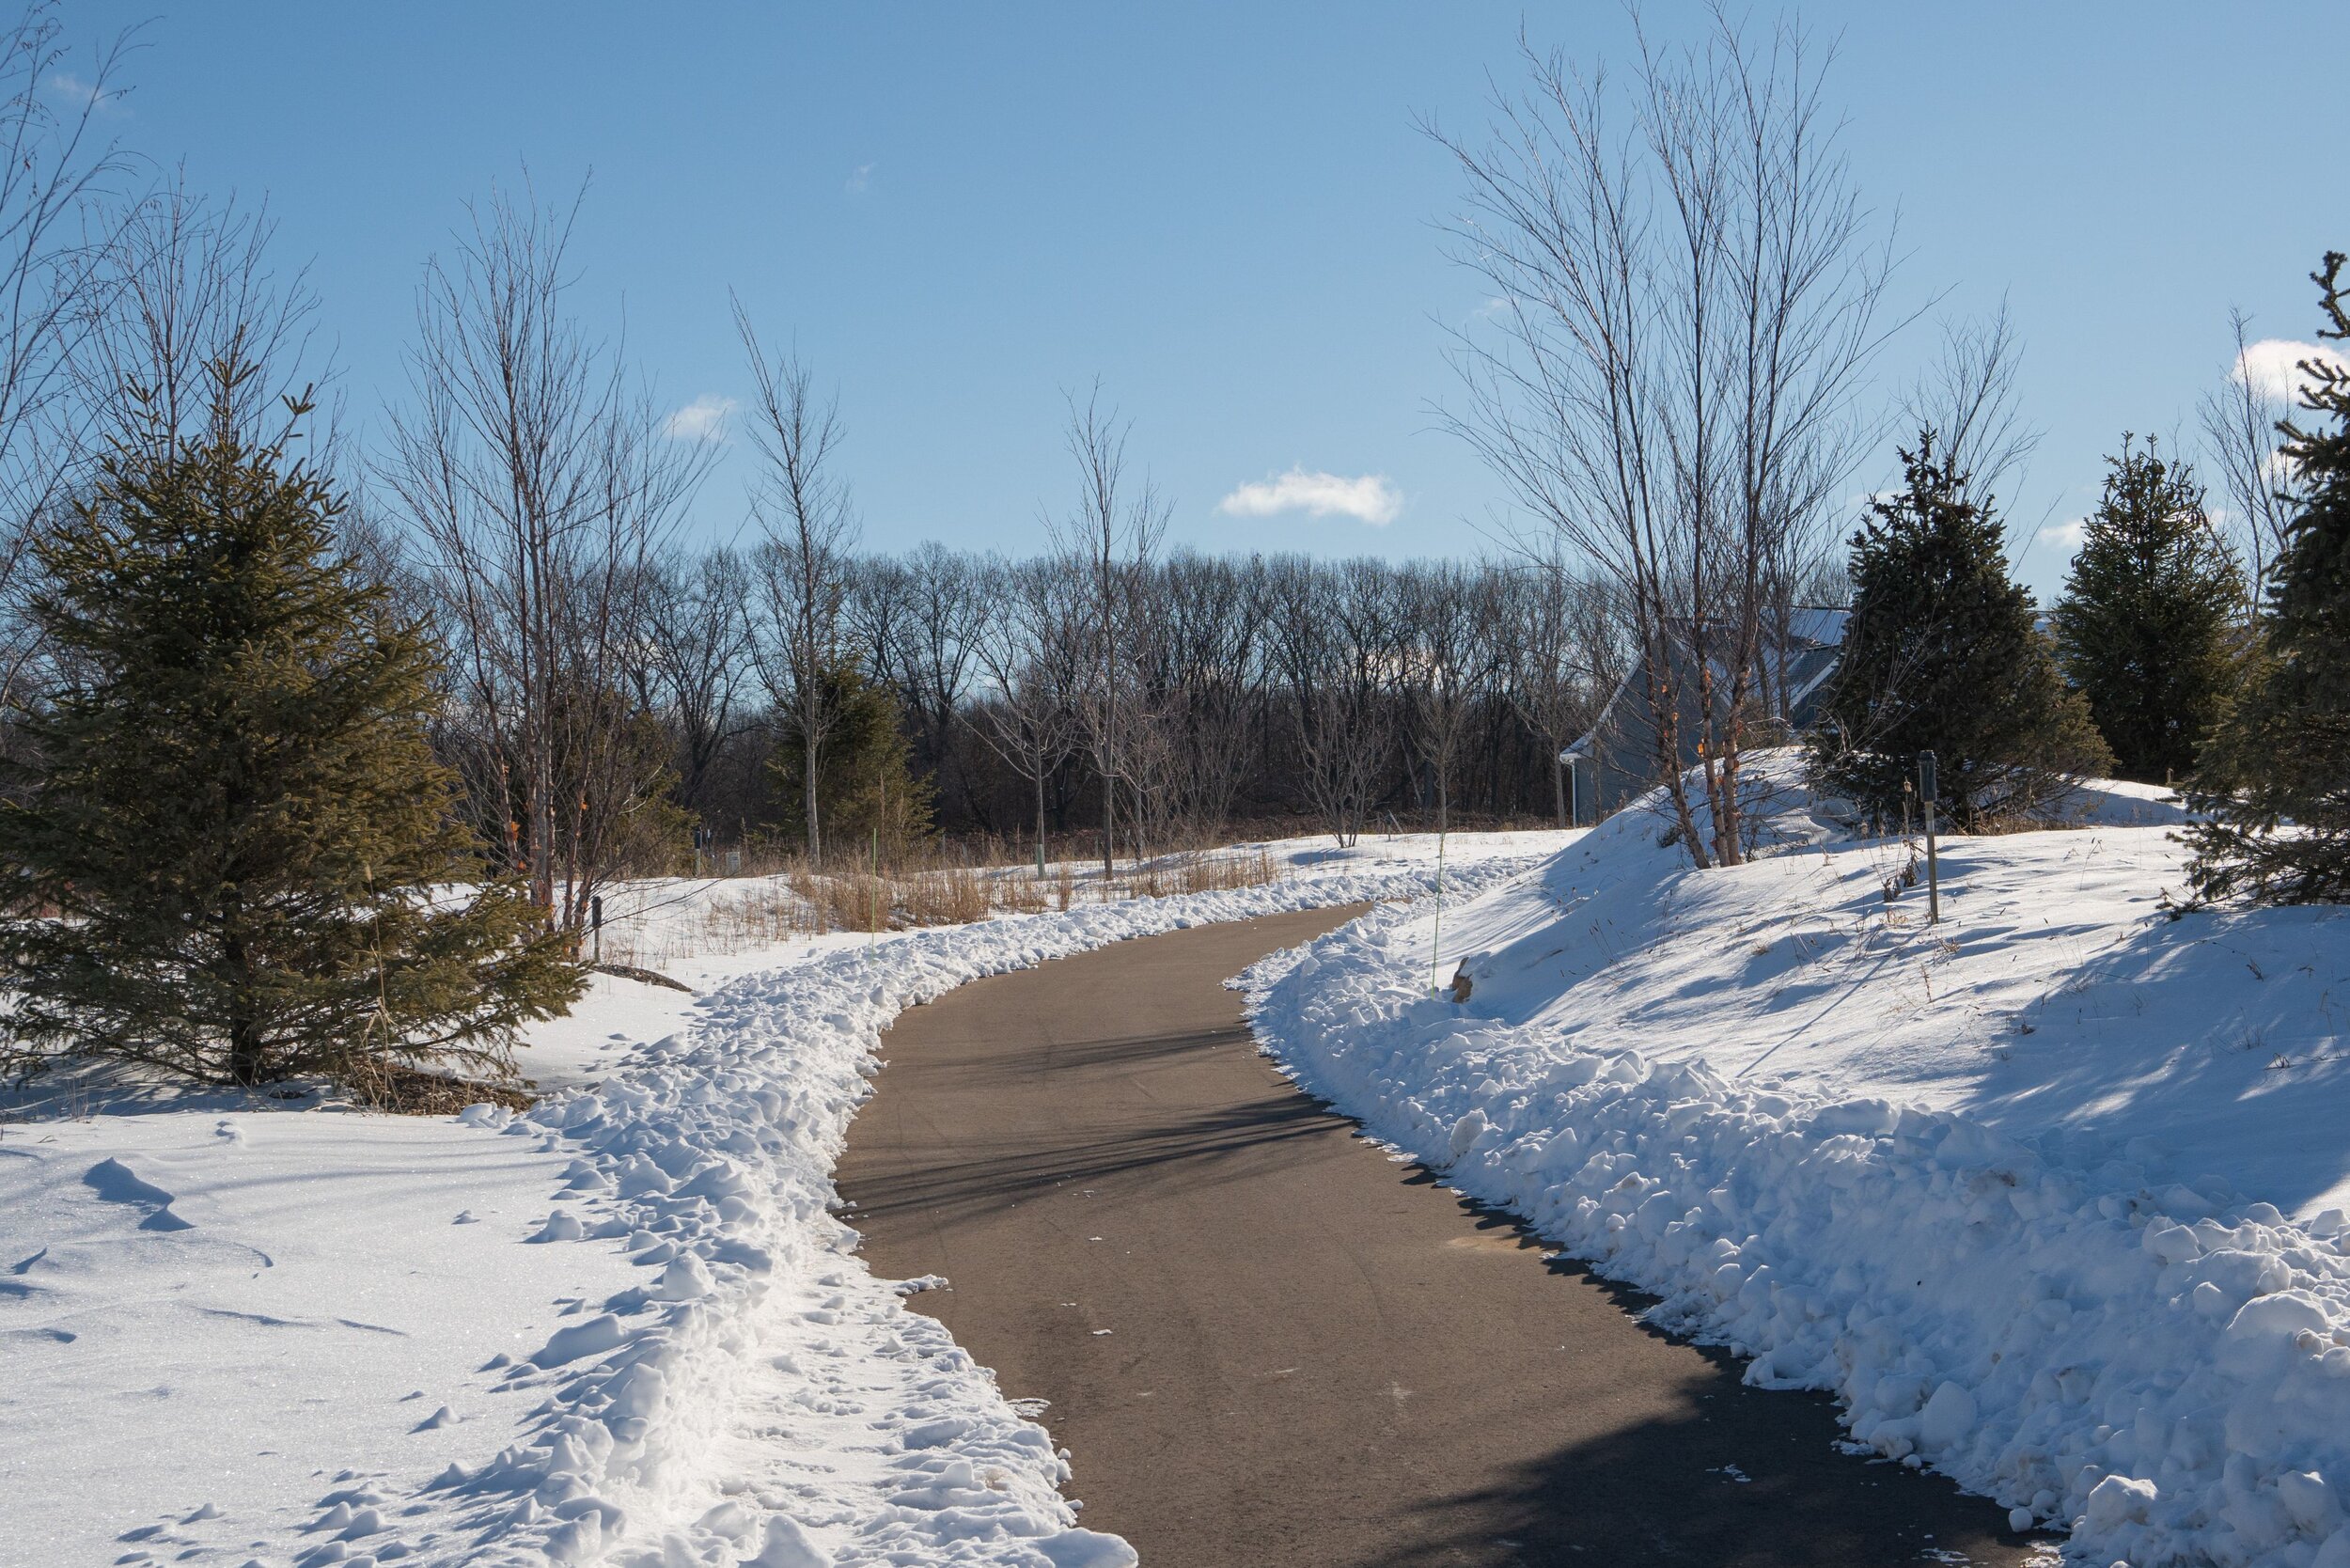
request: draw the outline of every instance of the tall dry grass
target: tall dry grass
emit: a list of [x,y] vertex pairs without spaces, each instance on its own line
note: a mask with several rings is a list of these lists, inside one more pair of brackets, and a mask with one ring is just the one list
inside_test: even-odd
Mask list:
[[1041,877],[1029,866],[951,863],[819,870],[803,862],[785,862],[759,873],[687,885],[666,899],[656,892],[638,916],[622,916],[606,925],[602,950],[604,961],[660,969],[663,964],[687,958],[742,953],[811,934],[870,933],[975,922],[999,915],[1067,910],[1077,904],[1247,888],[1277,881],[1287,870],[1261,848],[1250,854],[1187,851],[1123,868],[1105,879],[1098,870],[1062,861]]

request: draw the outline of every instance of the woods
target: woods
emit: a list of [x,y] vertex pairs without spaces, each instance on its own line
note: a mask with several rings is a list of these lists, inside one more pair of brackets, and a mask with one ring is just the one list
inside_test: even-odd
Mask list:
[[[1555,753],[1594,715],[1624,665],[1603,589],[1550,562],[1418,563],[1204,555],[1181,549],[1136,560],[1113,526],[1104,557],[1057,551],[1018,560],[930,545],[904,557],[842,555],[820,750],[842,746],[853,702],[885,702],[903,748],[863,790],[873,796],[886,775],[910,806],[924,794],[937,832],[997,839],[1007,856],[1034,858],[1041,836],[1052,858],[1129,858],[1243,832],[1328,833],[1343,843],[1386,819],[1433,827],[1440,821],[1565,823],[1569,810]],[[674,560],[659,647],[675,651],[641,683],[667,740],[681,799],[727,841],[805,851],[806,725],[789,680],[769,683],[787,657],[766,587],[723,554]],[[870,823],[861,815],[822,857],[854,864],[868,853]],[[788,751],[796,776],[787,781],[770,762]],[[884,828],[885,848],[904,846],[900,827]]]

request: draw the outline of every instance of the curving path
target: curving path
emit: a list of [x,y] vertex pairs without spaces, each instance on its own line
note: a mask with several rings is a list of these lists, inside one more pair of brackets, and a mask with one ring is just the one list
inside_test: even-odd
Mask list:
[[1355,1136],[1353,1123],[1299,1092],[1257,1056],[1226,978],[1265,953],[1312,938],[1357,911],[1333,909],[1149,937],[968,985],[896,1023],[874,1098],[855,1121],[838,1179],[877,1274],[948,1276],[952,1288],[916,1296],[1017,1397],[1043,1398],[1054,1440],[1071,1450],[1087,1526],[1127,1535],[1149,1568],[1606,1564],[1771,1565],[2024,1564],[2033,1556],[1992,1505],[1934,1478],[1839,1453],[1832,1407],[1824,1397],[1747,1389],[1731,1357],[1663,1337],[1628,1315],[1642,1305]]

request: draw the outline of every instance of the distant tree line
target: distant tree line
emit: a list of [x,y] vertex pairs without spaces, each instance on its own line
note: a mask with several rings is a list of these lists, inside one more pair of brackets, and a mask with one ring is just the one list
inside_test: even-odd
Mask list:
[[1170,552],[1113,560],[1105,572],[1059,553],[1013,559],[929,544],[902,556],[841,556],[827,597],[838,620],[824,632],[827,725],[816,748],[848,769],[885,740],[848,722],[860,702],[903,738],[894,776],[904,808],[877,823],[875,788],[820,780],[822,839],[807,829],[805,708],[786,660],[797,599],[775,587],[791,564],[774,544],[673,558],[657,569],[642,657],[630,684],[666,737],[675,802],[730,843],[759,838],[807,852],[863,856],[877,825],[891,855],[922,831],[982,835],[1067,856],[1137,855],[1252,826],[1331,834],[1342,844],[1392,816],[1417,825],[1526,819],[1564,823],[1572,811],[1559,753],[1585,730],[1623,668],[1621,633],[1602,589],[1541,563],[1349,560]]

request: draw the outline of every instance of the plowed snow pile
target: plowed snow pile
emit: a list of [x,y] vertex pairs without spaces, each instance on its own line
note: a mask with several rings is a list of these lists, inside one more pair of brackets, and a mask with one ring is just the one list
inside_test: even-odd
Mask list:
[[[1405,846],[1328,857],[1300,850],[1301,875],[1246,890],[1103,904],[846,944],[839,939],[713,964],[702,996],[604,983],[556,1034],[556,1075],[577,1082],[517,1119],[486,1105],[441,1121],[296,1111],[265,1098],[133,1096],[0,1129],[0,1563],[446,1564],[610,1563],[629,1568],[809,1568],[870,1563],[1111,1568],[1135,1560],[1121,1539],[1077,1528],[1065,1456],[939,1326],[862,1266],[854,1232],[833,1216],[831,1172],[885,1029],[899,1011],[971,980],[1145,933],[1290,909],[1424,893],[1434,870]],[[1527,842],[1500,843],[1460,881],[1486,886],[1528,865]]]
[[1923,885],[1888,903],[1882,886],[1908,858],[1895,843],[1856,841],[1814,814],[1781,757],[1761,856],[1740,868],[1694,872],[1648,810],[1625,810],[1535,872],[1446,914],[1438,980],[1466,971],[1468,1000],[1432,996],[1431,925],[1425,913],[1383,912],[1251,975],[1258,1036],[1295,1077],[1477,1198],[1512,1207],[1571,1253],[1661,1296],[1660,1322],[1751,1356],[1750,1382],[1834,1390],[1856,1445],[1904,1464],[1933,1466],[2035,1521],[2071,1530],[2066,1555],[2088,1563],[2350,1568],[2350,1226],[2341,1206],[2350,1189],[2350,912],[2303,909],[2165,917],[2159,895],[2183,884],[2160,792],[2118,785],[2090,792],[2076,829],[1943,842],[1943,924],[1927,927]]

